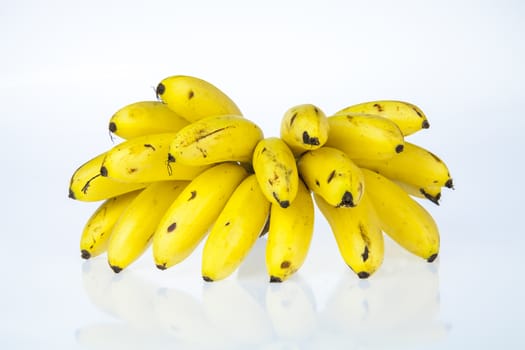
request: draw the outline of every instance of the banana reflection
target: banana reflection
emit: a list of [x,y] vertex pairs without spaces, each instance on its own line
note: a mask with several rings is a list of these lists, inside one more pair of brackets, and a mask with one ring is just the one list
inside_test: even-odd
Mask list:
[[371,348],[405,348],[422,346],[438,341],[446,336],[447,328],[439,319],[439,263],[429,264],[391,247],[382,268],[368,280],[360,280],[349,271],[344,273],[324,304],[318,305],[314,294],[306,281],[296,276],[281,284],[269,284],[262,263],[264,243],[258,243],[235,278],[203,285],[201,296],[189,293],[182,288],[161,288],[130,270],[115,275],[107,266],[105,259],[86,260],[83,270],[84,288],[93,304],[122,322],[85,326],[77,331],[76,341],[90,349],[106,348],[110,343],[116,349],[124,348],[129,349],[141,348],[145,344],[150,348],[178,345],[178,349],[238,349],[249,348],[272,349],[313,349],[321,347],[334,349]]

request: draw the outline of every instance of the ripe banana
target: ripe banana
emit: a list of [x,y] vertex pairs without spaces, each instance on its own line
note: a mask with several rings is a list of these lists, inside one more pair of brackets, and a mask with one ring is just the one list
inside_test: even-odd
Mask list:
[[299,179],[296,162],[292,152],[284,141],[279,138],[271,137],[259,141],[253,153],[252,165],[258,182],[263,193],[270,202],[285,208],[293,202],[296,197]]
[[107,199],[100,205],[87,222],[82,233],[80,242],[81,258],[88,259],[97,256],[106,251],[112,229],[124,210],[128,207],[131,202],[142,191],[138,190]]
[[382,160],[390,158],[396,154],[402,152],[404,147],[404,138],[398,126],[392,121],[386,118],[378,116],[363,114],[341,114],[328,118],[329,128],[329,134],[326,146],[337,148],[343,151],[352,159],[367,159]]
[[342,151],[338,149],[325,146],[316,150],[309,151],[303,154],[298,162],[298,167],[299,173],[310,190],[324,198],[330,205],[338,207],[354,207],[359,203],[364,191],[364,181],[362,173],[358,166]]
[[202,254],[202,276],[205,281],[215,281],[223,279],[231,275],[238,267],[247,255],[259,236],[268,216],[270,208],[270,203],[265,197],[260,188],[256,177],[252,174],[243,180],[230,197],[211,229],[204,246]]
[[453,188],[453,182],[448,169],[444,162],[431,152],[421,147],[405,141],[404,151],[396,155],[389,159],[380,161],[371,159],[354,159],[354,162],[360,167],[376,171],[392,180],[401,182],[409,186],[417,188],[419,192],[432,201],[436,203],[439,199],[440,195],[436,188],[446,187]]
[[147,183],[125,183],[101,176],[100,170],[104,159],[107,153],[102,153],[83,164],[75,171],[70,180],[69,193],[69,198],[82,201],[97,201],[107,199],[129,192],[146,187]]
[[147,135],[131,139],[118,144],[108,151],[100,169],[102,176],[125,182],[150,182],[170,180],[191,180],[206,168],[202,166],[190,166],[170,161],[168,150],[170,145],[176,134],[177,133],[165,133],[163,134]]
[[266,250],[266,265],[268,273],[270,277],[270,282],[281,282],[287,279],[301,267],[306,258],[310,245],[314,227],[314,207],[310,192],[302,181],[299,180],[297,196],[288,208],[285,209],[272,203],[270,211],[270,220]]
[[359,278],[367,278],[371,275],[379,268],[382,263],[384,255],[384,246],[383,235],[380,223],[369,196],[367,187],[362,199],[358,206],[351,208],[336,208],[326,202],[321,196],[315,195],[315,200],[318,207],[326,219],[331,228],[342,257],[346,264],[357,274]]
[[222,91],[210,83],[201,79],[190,76],[178,75],[168,77],[162,80],[158,85],[156,89],[157,98],[160,98],[171,109],[176,113],[189,121],[193,122],[208,116],[221,115],[242,115],[239,109],[233,101]]
[[107,254],[109,265],[116,274],[125,268],[138,258],[147,248],[151,242],[152,237],[159,221],[168,208],[187,185],[189,181],[161,181],[153,183],[144,189],[131,203],[125,210],[113,228],[109,242]]
[[229,198],[238,185],[247,175],[246,170],[240,165],[233,163],[221,163],[204,171],[194,179],[189,184],[168,209],[160,221],[153,239],[153,254],[155,263],[159,269],[165,269],[180,262],[190,255],[203,238],[210,227],[217,218]]
[[400,187],[392,181],[382,175],[366,169],[362,169],[365,179],[366,190],[369,195],[375,209],[384,232],[400,245],[412,253],[425,259],[429,262],[434,261],[438,255],[439,247],[439,234],[437,226],[431,215],[418,203],[413,199]]
[[309,150],[317,149],[323,146],[327,140],[329,127],[327,117],[321,109],[311,104],[303,104],[291,108],[286,111],[282,119],[280,133],[281,137],[290,147],[294,154],[299,155]]
[[226,161],[251,162],[253,151],[258,142],[263,138],[263,134],[260,128],[254,123],[242,117],[233,115],[224,115],[222,116],[214,116],[201,119],[181,129],[175,136],[169,149],[170,159],[174,162],[192,166],[201,166]]
[[353,113],[361,113],[377,115],[390,119],[396,123],[405,136],[412,134],[422,129],[429,128],[430,125],[425,115],[420,108],[408,102],[391,100],[383,100],[379,101],[371,101],[358,104],[347,107],[335,113],[335,115]]
[[155,134],[174,132],[189,124],[189,122],[174,112],[163,103],[158,101],[142,101],[127,105],[117,111],[111,118],[109,124],[109,131],[124,139],[129,139],[141,136]]

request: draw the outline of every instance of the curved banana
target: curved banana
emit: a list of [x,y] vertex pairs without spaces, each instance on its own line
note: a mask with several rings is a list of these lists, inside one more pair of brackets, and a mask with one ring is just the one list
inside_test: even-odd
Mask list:
[[328,137],[328,131],[329,127],[327,118],[323,111],[315,105],[309,104],[303,104],[291,108],[286,111],[281,121],[280,136],[290,147],[294,154],[299,155],[305,151],[317,149],[324,145]]
[[71,178],[69,188],[69,198],[82,201],[96,201],[108,199],[122,194],[146,187],[147,183],[125,183],[102,176],[100,171],[103,161],[107,153],[102,153],[83,164],[75,171]]
[[426,116],[420,108],[408,102],[392,100],[380,100],[361,103],[347,107],[335,113],[335,115],[353,113],[361,113],[377,115],[390,119],[396,123],[405,136],[412,134],[422,129],[429,128],[430,125]]
[[137,190],[111,198],[103,202],[92,215],[87,222],[81,235],[80,245],[81,257],[87,259],[97,256],[106,251],[112,229],[124,210],[128,207],[131,202],[141,191]]
[[270,202],[266,199],[259,186],[256,177],[252,174],[243,180],[230,197],[211,229],[204,246],[202,253],[202,275],[204,280],[209,282],[223,279],[231,275],[239,266],[253,246],[266,222],[270,208]]
[[166,104],[159,101],[141,101],[127,105],[120,109],[110,118],[109,127],[110,132],[124,139],[129,139],[141,136],[155,134],[175,132],[190,123],[166,106]]
[[263,193],[270,202],[285,208],[293,202],[296,197],[299,179],[296,162],[293,153],[284,141],[279,138],[271,137],[259,141],[253,153],[252,165],[258,182]]
[[305,152],[298,161],[298,169],[300,175],[310,190],[324,198],[329,204],[338,207],[352,207],[357,206],[364,192],[364,181],[362,173],[358,166],[341,150],[325,146],[316,150]]
[[383,235],[380,223],[369,196],[368,185],[361,201],[358,206],[351,208],[337,208],[327,203],[322,197],[315,195],[315,200],[318,207],[329,224],[337,243],[341,255],[346,264],[357,274],[359,278],[367,278],[371,275],[381,266],[384,255],[384,246]]
[[396,154],[402,152],[404,147],[404,138],[398,126],[392,121],[384,117],[362,114],[341,114],[328,118],[329,128],[329,134],[326,146],[337,148],[343,151],[352,159],[368,159],[381,160],[390,158]]
[[446,164],[438,157],[429,151],[421,147],[405,141],[405,146],[403,151],[389,159],[380,161],[371,159],[354,159],[354,162],[361,167],[376,171],[392,180],[399,181],[418,189],[421,194],[425,193],[431,196],[430,200],[439,200],[438,193],[436,193],[436,187],[444,187],[453,188],[453,182]]
[[270,277],[270,282],[281,282],[287,279],[301,267],[306,258],[310,245],[314,228],[314,208],[311,194],[302,181],[299,181],[297,196],[288,208],[285,209],[273,203],[270,210],[270,220],[266,250],[266,265],[268,273]]
[[100,169],[102,176],[125,182],[150,182],[172,180],[190,180],[203,171],[207,167],[199,166],[188,166],[183,164],[170,161],[168,150],[170,145],[176,134],[177,133],[165,133],[161,134],[147,135],[131,139],[118,144],[108,151]]
[[109,265],[116,274],[125,268],[142,255],[151,242],[153,234],[159,221],[168,208],[187,185],[189,181],[162,181],[153,183],[144,189],[131,203],[125,210],[113,228],[109,242],[107,252]]
[[189,184],[168,209],[160,221],[153,239],[153,254],[155,263],[159,269],[165,269],[180,262],[190,255],[203,238],[210,227],[217,218],[231,195],[238,185],[247,175],[246,170],[240,165],[233,163],[221,163],[206,170],[196,177]]
[[174,162],[194,166],[199,166],[228,161],[251,162],[253,151],[256,145],[263,137],[263,132],[257,125],[249,120],[239,116],[231,115],[223,115],[221,116],[214,116],[201,119],[181,129],[175,136],[172,142],[169,150],[170,158]]
[[366,169],[362,169],[365,178],[366,190],[369,195],[378,216],[383,231],[387,234],[400,245],[412,253],[425,259],[429,262],[434,261],[438,255],[440,242],[438,228],[432,216],[418,203],[407,194],[403,189],[387,178],[382,175]]
[[215,86],[204,80],[191,76],[178,75],[165,78],[158,85],[156,89],[157,98],[160,98],[171,109],[176,113],[186,119],[192,122],[209,116],[218,115],[227,115],[231,114],[241,116],[241,112],[235,103],[223,92]]

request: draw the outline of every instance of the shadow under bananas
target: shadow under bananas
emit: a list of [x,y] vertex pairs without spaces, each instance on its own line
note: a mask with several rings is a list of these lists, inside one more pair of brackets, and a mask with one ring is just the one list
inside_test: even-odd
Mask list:
[[439,293],[439,263],[428,264],[399,250],[390,243],[383,267],[368,280],[360,280],[350,271],[343,270],[337,283],[323,304],[319,306],[312,288],[299,274],[283,283],[268,283],[263,261],[265,240],[261,238],[235,276],[220,282],[203,283],[200,296],[180,288],[162,288],[129,269],[116,276],[109,268],[104,258],[89,260],[84,263],[82,272],[85,291],[93,304],[116,319],[115,323],[86,325],[77,330],[76,339],[80,346],[90,349],[150,349],[176,346],[180,349],[315,349],[319,348],[344,349],[406,348],[419,347],[443,340],[449,328],[439,319],[440,304]]

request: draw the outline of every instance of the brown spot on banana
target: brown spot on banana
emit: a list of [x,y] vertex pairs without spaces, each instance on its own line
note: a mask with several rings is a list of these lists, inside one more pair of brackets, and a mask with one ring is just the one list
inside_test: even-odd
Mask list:
[[292,116],[290,120],[289,126],[291,127],[295,120],[295,117],[296,119],[298,113],[296,111]]
[[384,110],[383,106],[381,104],[377,103],[376,103],[372,106],[377,109],[378,112],[383,112]]
[[401,153],[404,149],[404,145],[400,144],[395,147],[395,152],[397,153]]
[[420,118],[423,118],[423,116],[421,112],[415,107],[412,107],[412,108]]
[[135,168],[128,168],[127,170],[128,174],[130,174],[134,173],[139,169]]
[[153,150],[154,151],[156,151],[155,147],[153,145],[149,144],[144,144],[145,149],[146,148],[149,148]]
[[191,100],[194,96],[195,95],[193,90],[190,90],[188,93],[188,100]]
[[191,191],[191,194],[189,199],[188,200],[188,201],[192,200],[196,197],[197,193],[197,191]]
[[303,138],[303,143],[309,145],[317,146],[320,145],[319,139],[316,137],[311,137],[308,133],[307,131],[304,131],[302,136]]
[[369,251],[368,246],[365,246],[365,248],[362,254],[361,255],[363,262],[367,262],[365,261],[368,260],[369,256]]
[[330,183],[334,177],[336,173],[336,172],[335,168],[329,175],[327,179],[327,183]]
[[[101,176],[106,177],[108,176],[108,171],[106,167],[104,166],[102,166],[100,170],[100,174]],[[92,178],[89,180],[87,181],[89,182],[95,178],[98,177],[98,174],[96,175]]]
[[290,267],[291,266],[291,262],[289,261],[283,261],[280,266],[282,270],[283,269],[286,269]]
[[203,139],[211,136],[224,130],[231,128],[235,128],[235,126],[231,125],[229,126],[228,126],[214,130],[205,134],[198,136],[195,140],[195,142],[198,142]]
[[174,222],[167,227],[167,232],[170,233],[174,231],[175,230],[177,225],[176,222]]

